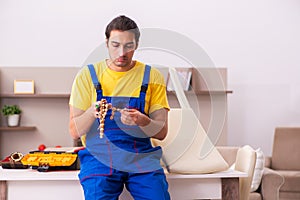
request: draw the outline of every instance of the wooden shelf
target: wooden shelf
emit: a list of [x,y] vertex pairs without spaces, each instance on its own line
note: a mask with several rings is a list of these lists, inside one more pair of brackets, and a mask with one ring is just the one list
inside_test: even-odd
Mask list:
[[[186,96],[187,95],[191,94],[202,95],[217,95],[226,94],[230,94],[234,92],[230,90],[225,90],[227,91],[185,91]],[[167,94],[174,94],[175,96],[175,91],[167,91]]]
[[53,94],[55,93],[51,94],[50,93],[48,94],[0,94],[0,98],[69,98],[70,96],[70,94]]
[[[195,91],[194,93],[196,94],[203,95],[218,94],[229,94],[234,92],[230,90],[223,91],[219,90],[221,91]],[[194,92],[192,91],[187,91],[192,93]]]
[[[70,96],[70,94],[0,94],[0,98],[69,98]],[[185,91],[186,94],[193,94],[202,95],[219,94],[230,94],[234,92],[232,90],[220,91],[206,91],[202,90],[204,91]],[[175,94],[175,91],[167,91],[167,94]]]
[[34,126],[22,126],[14,127],[2,126],[4,127],[0,127],[0,131],[31,131],[36,129],[36,127]]

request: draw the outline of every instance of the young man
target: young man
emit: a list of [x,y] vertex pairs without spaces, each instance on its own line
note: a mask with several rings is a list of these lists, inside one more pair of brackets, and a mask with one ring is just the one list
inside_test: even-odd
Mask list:
[[[93,65],[85,66],[77,75],[73,84],[70,100],[70,134],[75,139],[81,137],[86,148],[78,153],[81,164],[79,177],[84,190],[85,199],[113,200],[118,198],[125,186],[135,200],[143,199],[156,200],[169,200],[168,185],[164,172],[160,165],[160,159],[162,155],[161,147],[152,147],[150,137],[161,140],[166,137],[168,127],[167,118],[169,107],[167,100],[164,78],[158,70],[140,62],[132,59],[139,42],[140,32],[135,22],[126,16],[120,16],[112,20],[107,26],[105,34],[109,58]],[[100,111],[96,108],[104,99],[109,105],[103,120],[99,119],[99,113],[104,112],[100,104]],[[99,131],[103,131],[104,135],[99,138]]]

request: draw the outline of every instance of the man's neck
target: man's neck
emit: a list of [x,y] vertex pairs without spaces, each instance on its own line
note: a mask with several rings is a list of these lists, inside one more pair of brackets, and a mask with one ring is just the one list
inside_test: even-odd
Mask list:
[[106,63],[109,68],[114,71],[119,72],[125,72],[130,70],[135,66],[136,62],[137,61],[131,61],[131,63],[127,66],[117,66],[113,64],[115,63],[111,62],[112,61],[108,59],[107,61],[106,59]]

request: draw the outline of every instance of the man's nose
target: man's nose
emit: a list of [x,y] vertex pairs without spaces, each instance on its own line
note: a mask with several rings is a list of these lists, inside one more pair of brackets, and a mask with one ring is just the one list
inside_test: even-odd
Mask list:
[[124,56],[127,52],[125,48],[126,47],[120,47],[119,50],[119,56]]

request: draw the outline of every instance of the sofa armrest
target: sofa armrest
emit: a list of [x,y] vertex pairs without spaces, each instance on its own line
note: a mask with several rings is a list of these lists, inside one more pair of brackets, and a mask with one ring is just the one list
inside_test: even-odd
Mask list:
[[261,193],[263,197],[264,200],[275,200],[279,199],[279,190],[281,186],[284,182],[284,178],[278,173],[276,171],[269,168],[264,168],[261,185]]

